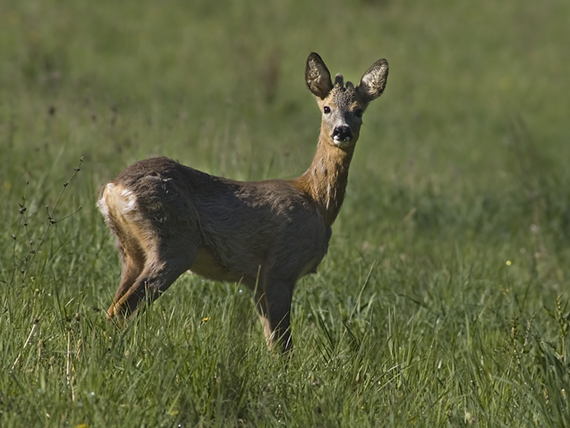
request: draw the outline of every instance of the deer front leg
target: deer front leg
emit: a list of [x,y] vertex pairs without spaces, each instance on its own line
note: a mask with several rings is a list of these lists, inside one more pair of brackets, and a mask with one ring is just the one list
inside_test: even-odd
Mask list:
[[294,281],[272,280],[269,277],[262,282],[256,291],[256,305],[263,328],[267,344],[270,349],[279,348],[283,353],[292,349],[292,339],[290,329],[290,317],[292,297],[292,292],[295,284]]

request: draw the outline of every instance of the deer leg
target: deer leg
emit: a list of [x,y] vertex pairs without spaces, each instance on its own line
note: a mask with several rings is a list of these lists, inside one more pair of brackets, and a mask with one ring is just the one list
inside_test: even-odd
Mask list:
[[140,250],[141,249],[126,251],[123,247],[119,247],[119,251],[121,255],[122,268],[121,281],[112,304],[107,312],[107,318],[109,319],[113,317],[115,307],[121,298],[132,286],[136,280],[141,274],[144,268],[144,256]]
[[266,340],[270,348],[278,347],[284,352],[289,351],[292,347],[292,341],[290,329],[290,317],[292,293],[295,282],[279,280],[271,280],[269,276],[263,283],[263,288],[256,291],[256,304],[260,319],[264,329]]
[[272,331],[270,325],[268,315],[267,304],[264,291],[262,287],[258,286],[255,291],[255,300],[256,308],[258,312],[259,318],[262,325],[268,348],[272,347],[271,335]]
[[127,283],[121,284],[125,289],[120,288],[114,301],[109,311],[111,317],[116,316],[123,318],[129,317],[143,303],[149,304],[156,299],[183,273],[189,269],[197,256],[198,251],[197,246],[195,251],[170,255],[157,253],[152,257],[147,258],[144,268],[127,290]]

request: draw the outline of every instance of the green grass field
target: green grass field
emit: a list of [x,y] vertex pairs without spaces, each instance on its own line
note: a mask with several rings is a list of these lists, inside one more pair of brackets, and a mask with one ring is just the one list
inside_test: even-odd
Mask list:
[[[359,0],[354,2],[289,0],[255,4],[243,0],[210,2],[156,1],[0,1],[0,316],[0,427],[381,427],[557,427],[570,426],[570,315],[570,155],[569,2],[559,0],[504,2]],[[293,301],[294,352],[288,360],[267,351],[250,290],[185,275],[146,311],[122,329],[106,321],[104,314],[117,288],[121,268],[111,237],[95,207],[98,189],[132,161],[163,154],[210,173],[245,180],[299,176],[309,165],[316,146],[320,114],[304,82],[305,59],[311,51],[319,52],[331,70],[355,82],[374,61],[385,56],[391,65],[386,93],[368,109],[353,163],[345,204],[334,227],[329,253],[316,273],[299,281]]]

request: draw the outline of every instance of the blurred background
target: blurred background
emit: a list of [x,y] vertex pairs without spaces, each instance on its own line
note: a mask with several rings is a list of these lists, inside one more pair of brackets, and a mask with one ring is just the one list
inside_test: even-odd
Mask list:
[[[49,1],[0,2],[0,73],[2,140],[17,151],[50,144],[86,154],[94,162],[103,162],[120,154],[124,163],[156,152],[192,160],[195,146],[244,145],[226,156],[231,164],[232,156],[266,156],[280,164],[289,152],[312,156],[320,117],[304,85],[304,62],[311,50],[320,53],[331,70],[355,81],[378,57],[390,60],[390,79],[386,95],[368,112],[359,161],[369,169],[385,169],[405,158],[422,164],[426,171],[451,174],[464,168],[499,172],[514,123],[521,125],[541,150],[553,155],[565,145],[568,132],[567,115],[569,90],[567,48],[570,36],[566,26],[570,7],[563,1],[500,3],[489,1],[376,1],[372,0],[313,2],[286,0],[273,5],[249,1],[190,2],[170,0],[130,2]],[[58,129],[60,137],[47,142],[32,134],[39,122]],[[267,172],[254,170],[255,179]]]

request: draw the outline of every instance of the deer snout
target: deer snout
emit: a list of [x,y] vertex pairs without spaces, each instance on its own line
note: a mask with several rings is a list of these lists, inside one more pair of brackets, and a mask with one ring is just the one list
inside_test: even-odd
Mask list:
[[339,125],[335,127],[333,131],[332,136],[335,141],[343,142],[347,142],[352,139],[353,136],[351,128],[347,125]]

